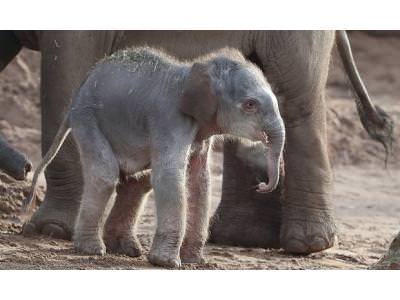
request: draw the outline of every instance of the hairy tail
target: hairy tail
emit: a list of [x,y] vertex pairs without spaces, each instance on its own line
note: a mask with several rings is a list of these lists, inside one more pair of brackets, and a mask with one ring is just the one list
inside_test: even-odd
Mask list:
[[357,110],[364,128],[365,128],[371,138],[381,143],[384,147],[386,152],[385,165],[387,166],[388,159],[392,149],[394,123],[392,119],[383,109],[378,106],[373,104],[366,88],[360,76],[355,63],[348,37],[345,31],[336,31],[336,43],[346,72],[357,95],[356,102]]
[[29,196],[25,200],[23,206],[26,213],[30,212],[32,204],[34,200],[36,194],[36,190],[38,182],[38,179],[40,175],[52,161],[55,157],[72,129],[69,126],[69,112],[67,114],[60,126],[60,127],[53,141],[53,142],[48,151],[43,158],[41,162],[35,172],[33,178],[30,192]]

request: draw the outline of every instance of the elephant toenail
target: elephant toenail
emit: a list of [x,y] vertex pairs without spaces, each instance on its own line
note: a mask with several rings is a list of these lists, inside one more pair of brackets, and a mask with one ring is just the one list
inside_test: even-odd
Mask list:
[[310,243],[310,247],[313,252],[321,251],[329,248],[333,246],[334,242],[335,239],[333,237],[330,242],[326,239],[320,236],[316,236],[312,238]]
[[170,267],[175,268],[180,268],[181,266],[181,261],[178,259],[174,259],[169,262],[170,266]]
[[68,237],[68,233],[60,226],[56,224],[52,223],[47,223],[49,224],[44,225],[41,231],[42,231],[42,234],[55,238],[60,239],[67,239]]
[[308,254],[309,252],[309,250],[306,244],[299,240],[295,239],[290,239],[286,244],[284,248],[287,253],[298,254]]
[[322,251],[323,250],[327,248],[328,248],[329,244],[324,238],[317,236],[310,239],[310,241],[309,246],[312,252]]
[[24,225],[22,229],[22,234],[25,236],[31,236],[37,234],[37,229],[35,224],[31,223],[28,223]]

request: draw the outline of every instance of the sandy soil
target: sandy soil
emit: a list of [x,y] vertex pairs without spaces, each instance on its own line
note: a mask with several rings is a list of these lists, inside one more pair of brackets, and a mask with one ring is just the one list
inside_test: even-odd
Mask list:
[[[328,116],[331,159],[334,165],[335,181],[333,202],[338,230],[338,238],[334,248],[304,257],[288,255],[281,250],[254,248],[227,247],[212,245],[206,247],[207,264],[200,266],[187,266],[183,268],[216,269],[365,269],[376,263],[386,250],[391,241],[400,228],[400,164],[398,158],[400,143],[396,142],[388,170],[384,169],[382,147],[369,140],[358,119],[352,94],[336,54],[334,54],[327,91],[329,110]],[[74,253],[71,242],[42,237],[26,238],[18,234],[21,228],[21,219],[19,213],[21,201],[27,194],[29,183],[16,182],[0,173],[0,269],[135,269],[152,268],[145,256],[135,259],[120,255],[108,255],[104,257],[84,256]],[[0,130],[14,146],[28,155],[36,166],[40,158],[40,112],[38,95],[40,54],[29,51],[24,51],[0,76]],[[399,141],[400,103],[396,97],[400,88],[400,39],[393,37],[374,37],[354,31],[351,35],[352,45],[359,68],[374,101],[388,111],[397,123],[395,134]],[[139,237],[147,252],[154,229],[154,202],[150,196],[139,227]],[[213,163],[213,203],[214,209],[218,204],[221,180],[221,154],[215,153]],[[40,191],[40,198],[44,192],[43,186]]]

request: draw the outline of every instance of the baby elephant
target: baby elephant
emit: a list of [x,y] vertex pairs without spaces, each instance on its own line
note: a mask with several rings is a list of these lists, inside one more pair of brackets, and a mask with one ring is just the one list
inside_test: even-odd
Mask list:
[[[38,176],[56,155],[70,131],[79,148],[84,182],[82,201],[73,239],[76,250],[81,253],[103,255],[106,251],[123,253],[132,256],[141,255],[140,244],[136,237],[135,228],[145,195],[153,188],[157,212],[157,227],[149,257],[150,263],[168,267],[179,267],[181,263],[198,263],[202,261],[202,250],[207,237],[209,217],[209,171],[207,165],[208,148],[207,139],[214,134],[227,134],[263,142],[266,146],[268,183],[263,183],[260,192],[267,192],[276,188],[279,178],[279,169],[285,137],[284,125],[279,112],[277,100],[262,73],[256,66],[246,60],[239,51],[232,49],[223,49],[192,61],[180,61],[157,50],[145,47],[122,50],[98,62],[74,96],[71,107],[59,129],[53,143],[34,175],[31,195],[27,200],[28,207],[34,194]],[[151,168],[151,185],[149,172],[141,172]]]

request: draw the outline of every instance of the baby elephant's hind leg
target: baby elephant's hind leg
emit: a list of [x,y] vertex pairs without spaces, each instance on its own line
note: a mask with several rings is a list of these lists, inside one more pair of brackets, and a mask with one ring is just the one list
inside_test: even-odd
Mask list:
[[181,258],[183,263],[204,263],[203,248],[208,236],[210,202],[210,180],[208,159],[209,145],[209,141],[205,141],[202,145],[194,145],[192,148],[192,153],[189,160],[189,167],[187,171],[187,188],[188,192],[187,219],[187,225],[184,240],[180,252]]
[[119,178],[119,170],[118,163],[108,142],[95,124],[86,124],[78,128],[74,128],[73,133],[79,147],[82,166],[84,185],[81,205],[75,230],[74,241],[74,246],[77,251],[85,254],[104,255],[106,250],[102,237],[104,224],[109,211],[108,207],[112,205],[115,193],[115,188]]
[[140,243],[136,236],[136,226],[143,206],[144,206],[146,195],[151,189],[150,172],[148,169],[147,171],[139,173],[139,175],[131,176],[123,180],[117,187],[117,193],[116,200],[105,226],[104,240],[108,251],[127,255],[132,257],[136,257],[140,256],[142,252]]

